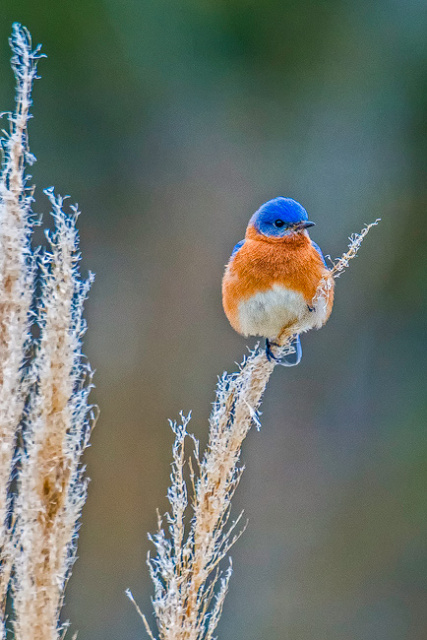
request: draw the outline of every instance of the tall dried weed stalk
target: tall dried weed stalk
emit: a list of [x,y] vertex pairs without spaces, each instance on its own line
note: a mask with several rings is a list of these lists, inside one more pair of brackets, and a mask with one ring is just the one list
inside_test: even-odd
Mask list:
[[[147,560],[154,588],[153,608],[160,640],[212,640],[220,618],[232,570],[231,557],[227,569],[221,569],[220,564],[243,531],[238,529],[242,514],[231,521],[231,501],[244,469],[239,463],[242,444],[252,425],[259,429],[260,423],[258,412],[265,389],[276,363],[267,359],[264,349],[257,346],[243,362],[238,372],[230,374],[224,373],[218,382],[215,400],[209,422],[208,444],[203,456],[199,455],[199,442],[186,430],[190,417],[181,416],[181,423],[170,423],[175,435],[171,480],[168,495],[170,510],[165,516],[167,527],[159,514],[157,534],[149,536],[157,554]],[[331,264],[331,273],[337,278],[356,255],[364,238],[378,220],[363,229],[361,233],[351,236],[348,251]],[[135,605],[151,640],[157,639],[145,617],[128,589],[127,595]],[[329,282],[321,281],[315,297],[327,300]],[[192,456],[186,456],[184,447],[187,436],[193,443]],[[293,348],[290,342],[282,347],[282,356],[292,353]],[[186,464],[190,472],[190,487],[184,479]],[[188,506],[193,514],[188,519]]]
[[[36,159],[29,152],[27,127],[30,116],[31,94],[41,47],[33,49],[29,31],[15,23],[10,41],[13,54],[12,65],[17,83],[15,112],[8,114],[10,129],[1,140],[3,155],[0,179],[0,525],[0,638],[6,638],[9,625],[16,640],[57,640],[63,633],[59,618],[65,587],[75,555],[78,520],[86,495],[86,485],[81,464],[81,455],[87,445],[93,418],[88,400],[91,372],[81,352],[81,339],[84,332],[83,305],[92,278],[82,282],[78,268],[79,256],[76,223],[78,212],[75,206],[68,215],[63,211],[63,199],[55,196],[52,188],[46,191],[51,203],[54,226],[53,232],[47,234],[47,249],[33,248],[31,244],[34,221],[32,209],[33,187],[29,187],[25,168]],[[12,625],[7,624],[5,613],[8,593],[12,611]],[[37,281],[42,292],[37,296]]]

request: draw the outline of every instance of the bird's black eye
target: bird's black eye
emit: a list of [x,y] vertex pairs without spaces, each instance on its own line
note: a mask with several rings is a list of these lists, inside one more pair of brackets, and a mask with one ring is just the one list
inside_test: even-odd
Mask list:
[[275,221],[274,225],[279,228],[282,228],[285,224],[285,222],[283,220],[279,219]]

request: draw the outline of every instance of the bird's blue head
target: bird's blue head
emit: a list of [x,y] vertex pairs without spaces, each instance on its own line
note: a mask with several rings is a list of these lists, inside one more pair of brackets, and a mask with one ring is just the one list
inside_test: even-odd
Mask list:
[[267,237],[275,237],[279,238],[297,232],[302,232],[306,229],[316,224],[308,220],[308,216],[306,210],[297,202],[290,198],[278,197],[263,204],[254,214],[250,220],[249,225],[254,227],[257,232]]

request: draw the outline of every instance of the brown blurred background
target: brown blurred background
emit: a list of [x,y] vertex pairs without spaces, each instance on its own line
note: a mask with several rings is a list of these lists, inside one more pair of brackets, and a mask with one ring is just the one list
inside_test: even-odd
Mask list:
[[421,640],[427,637],[426,361],[426,294],[427,5],[413,0],[342,1],[164,0],[2,0],[0,28],[0,109],[13,107],[13,84],[7,42],[13,20],[25,24],[50,58],[40,62],[30,134],[32,150],[39,159],[32,172],[37,188],[36,212],[48,212],[42,188],[52,185],[80,203],[83,268],[96,271],[96,281],[87,307],[88,331],[84,347],[96,372],[95,399],[102,411],[86,458],[91,484],[80,535],[79,556],[68,590],[65,612],[81,640],[129,640],[146,636],[141,623],[123,591],[128,586],[151,619],[150,586],[145,560],[149,545],[146,532],[155,529],[155,507],[165,510],[172,437],[166,420],[193,409],[192,428],[204,443],[216,376],[242,358],[247,343],[230,329],[221,309],[220,279],[233,245],[242,238],[248,218],[263,201],[281,194],[298,199],[317,223],[312,236],[334,258],[346,248],[348,235],[379,216],[383,222],[366,239],[359,257],[338,282],[335,309],[326,328],[303,337],[304,355],[300,367],[275,371],[263,405],[263,431],[251,433],[244,449],[245,474],[235,500],[235,513],[244,508],[250,525],[232,553],[235,569],[218,636],[238,640]]

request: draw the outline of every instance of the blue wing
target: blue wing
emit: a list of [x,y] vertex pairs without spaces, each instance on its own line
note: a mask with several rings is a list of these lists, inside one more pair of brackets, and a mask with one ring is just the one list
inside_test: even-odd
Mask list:
[[327,264],[321,249],[320,248],[313,240],[311,240],[312,244],[316,250],[319,254],[326,268],[330,269],[329,268]]
[[244,239],[237,243],[233,249],[231,256],[231,258],[233,258],[244,244],[245,243],[245,239]]

